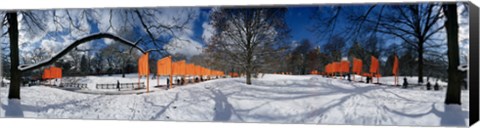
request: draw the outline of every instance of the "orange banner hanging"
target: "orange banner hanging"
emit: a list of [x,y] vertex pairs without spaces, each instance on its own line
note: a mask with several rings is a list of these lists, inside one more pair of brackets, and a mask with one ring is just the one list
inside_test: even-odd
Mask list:
[[179,70],[178,68],[180,74],[185,75],[186,75],[186,61],[185,60],[181,60],[179,63],[179,68],[178,66]]
[[379,78],[382,76],[379,73],[378,69],[379,67],[379,62],[377,58],[373,56],[371,56],[371,62],[370,73],[371,73],[370,77],[377,77],[377,83],[380,83]]
[[396,76],[398,72],[398,58],[395,54],[394,59],[394,61],[392,73]]
[[201,68],[201,72],[202,76],[204,76],[208,73],[206,73],[206,68],[202,67]]
[[353,72],[359,75],[361,75],[363,64],[362,65],[362,60],[355,58],[354,59],[354,65],[352,71],[353,69]]
[[42,76],[42,79],[49,79],[62,78],[62,69],[57,67],[51,66],[53,67],[51,67],[44,69]]
[[57,67],[51,67],[50,70],[52,79],[53,78],[61,78],[62,76],[62,69]]
[[211,74],[211,70],[207,68],[205,70],[205,75],[210,76]]
[[48,68],[44,69],[44,71],[42,77],[44,79],[51,79],[52,78],[51,75],[50,68]]
[[349,70],[350,66],[349,68],[350,64],[348,61],[341,61],[341,72],[344,73],[349,73],[350,72],[350,68]]
[[194,64],[186,64],[186,75],[191,75],[191,76],[195,75],[195,70],[194,72],[195,66]]
[[200,76],[202,75],[201,68],[201,66],[197,65],[195,65],[195,75]]
[[394,76],[394,84],[396,87],[399,83],[398,76],[398,58],[396,54],[394,57],[394,63],[392,72]]
[[174,69],[173,67],[174,71],[173,71],[174,73],[172,74],[177,75],[182,75],[182,76],[186,74],[185,71],[186,62],[185,60],[181,60],[181,61],[174,62],[173,65]]
[[339,62],[334,62],[334,71],[335,73],[339,73],[341,68],[341,63]]
[[370,73],[377,73],[378,71],[379,63],[377,58],[373,56],[371,56],[371,62],[370,69]]
[[144,76],[148,76],[149,73],[148,58],[149,53],[146,53],[144,54],[139,58],[138,63],[138,71],[139,77]]
[[157,61],[157,75],[162,76],[170,75],[172,71],[171,72],[172,68],[172,65],[171,56],[169,56],[164,58],[163,58]]

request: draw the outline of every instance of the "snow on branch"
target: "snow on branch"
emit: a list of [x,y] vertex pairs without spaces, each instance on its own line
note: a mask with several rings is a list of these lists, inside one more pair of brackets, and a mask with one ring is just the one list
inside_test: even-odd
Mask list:
[[97,34],[92,34],[85,37],[79,39],[75,41],[67,47],[62,50],[61,51],[50,58],[47,59],[35,64],[23,65],[18,66],[18,69],[23,72],[28,71],[39,68],[43,66],[49,65],[53,63],[60,58],[65,55],[79,45],[90,41],[105,38],[111,39],[123,44],[130,46],[139,50],[143,53],[149,52],[155,50],[150,50],[146,51],[136,45],[137,43],[132,42],[125,39],[121,37],[108,33],[95,33]]

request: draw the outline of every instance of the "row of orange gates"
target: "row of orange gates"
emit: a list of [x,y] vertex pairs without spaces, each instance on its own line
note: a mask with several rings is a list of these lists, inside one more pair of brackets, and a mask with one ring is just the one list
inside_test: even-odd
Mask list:
[[[182,77],[182,79],[185,77],[193,77],[197,76],[200,78],[207,77],[208,80],[211,77],[223,77],[225,76],[224,72],[218,70],[214,70],[197,65],[193,64],[189,64],[184,60],[173,62],[171,56],[168,56],[157,61],[157,76],[170,76],[168,86],[170,89],[172,86],[174,76]],[[138,82],[140,87],[140,81],[142,77],[147,77],[147,92],[149,92],[149,81],[148,77],[150,73],[148,60],[148,53],[145,53],[139,58],[138,63],[138,73],[139,77]],[[42,76],[43,81],[44,80],[62,78],[62,69],[54,66],[44,69]],[[159,80],[157,77],[157,85],[159,85]],[[238,74],[234,73],[233,76],[238,76]]]
[[[358,75],[362,77],[372,77],[370,78],[376,77],[377,79],[377,83],[379,83],[379,80],[381,76],[379,69],[380,66],[379,61],[376,57],[372,56],[371,57],[370,69],[369,72],[362,72],[363,63],[361,59],[353,58],[353,64],[351,70],[350,69],[350,62],[345,60],[338,62],[334,62],[330,63],[325,66],[325,72],[321,73],[316,70],[312,70],[309,74],[318,75],[323,75],[333,77],[337,78],[336,77],[336,75],[340,75],[340,76],[352,73]],[[394,62],[393,66],[392,73],[394,76],[394,85],[398,85],[398,58],[396,55],[394,58]],[[355,77],[353,77],[354,82],[355,81]]]
[[[168,87],[171,88],[172,86],[173,81],[173,77],[176,76],[182,77],[182,80],[185,77],[192,77],[198,76],[199,78],[206,77],[207,77],[208,80],[210,77],[221,77],[225,76],[224,72],[218,70],[214,70],[197,65],[193,64],[189,64],[184,60],[173,62],[171,56],[168,56],[157,61],[157,76],[168,76],[169,78],[169,83]],[[138,68],[139,68],[139,82],[140,84],[140,79],[145,76],[146,78],[150,74],[148,66],[148,52],[140,57],[139,62]],[[147,79],[147,93],[149,90],[149,79]],[[157,79],[157,84],[159,84],[159,79]]]

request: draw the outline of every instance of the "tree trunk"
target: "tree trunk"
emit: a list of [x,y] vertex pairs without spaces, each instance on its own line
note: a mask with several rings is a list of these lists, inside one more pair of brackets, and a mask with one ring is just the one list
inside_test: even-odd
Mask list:
[[[423,43],[425,42],[421,42],[420,44],[419,42],[419,46],[418,53],[419,54],[418,61],[418,83],[420,84],[424,82],[423,79],[423,68],[424,64],[423,55]],[[422,41],[421,39],[420,41]]]
[[446,95],[445,103],[448,104],[461,104],[461,76],[457,68],[458,67],[460,62],[459,59],[458,33],[457,9],[456,4],[450,4],[443,6],[447,8],[446,12],[444,7],[444,9],[447,19],[445,24],[447,34],[448,52],[448,61],[449,65],[448,70],[448,85]]
[[247,85],[251,85],[252,84],[251,80],[252,66],[252,60],[253,56],[252,58],[253,54],[252,56],[253,52],[250,50],[252,49],[247,49],[247,59],[246,72],[245,70],[246,76],[246,83]]
[[125,78],[125,73],[126,75],[125,71],[126,73],[127,65],[125,61],[124,62],[122,66],[122,78]]
[[251,79],[251,72],[252,71],[248,70],[246,72],[246,84],[251,85],[252,84]]
[[9,89],[8,99],[20,99],[20,90],[21,76],[21,72],[18,68],[19,64],[19,58],[18,37],[19,35],[18,28],[17,12],[9,12],[5,15],[7,15],[7,19],[9,27],[8,30],[9,37],[10,43],[10,49],[11,53],[10,54],[11,62],[11,66],[10,70],[11,74],[11,81]]

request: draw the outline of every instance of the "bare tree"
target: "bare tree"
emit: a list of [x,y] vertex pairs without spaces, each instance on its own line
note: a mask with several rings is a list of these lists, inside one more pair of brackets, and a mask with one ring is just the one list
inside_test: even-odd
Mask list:
[[309,57],[308,54],[312,48],[311,45],[312,45],[309,40],[305,39],[301,41],[300,41],[298,46],[294,48],[289,59],[289,64],[295,73],[296,74],[304,74],[308,73],[307,68],[308,61]]
[[446,16],[445,27],[447,31],[446,31],[448,46],[448,84],[445,102],[447,104],[461,104],[461,76],[458,68],[460,64],[459,48],[458,43],[458,24],[457,7],[456,3],[452,4],[447,4],[443,5],[443,10]]
[[[211,39],[210,48],[215,47],[215,52],[225,54],[232,60],[231,64],[240,66],[246,75],[246,83],[251,85],[251,75],[257,71],[262,66],[266,63],[265,58],[271,54],[275,53],[276,48],[281,41],[281,39],[285,37],[288,29],[285,23],[284,16],[287,9],[281,8],[244,8],[240,9],[220,8],[213,11],[210,18],[212,21],[213,26],[217,31]],[[226,60],[225,58],[220,61]]]
[[344,50],[346,44],[345,39],[339,36],[333,36],[331,40],[325,44],[323,45],[323,49],[326,53],[330,55],[331,59],[329,60],[334,61],[340,61],[342,57],[342,53]]
[[418,82],[423,84],[424,68],[424,54],[427,48],[432,47],[436,47],[439,45],[445,45],[443,44],[437,44],[434,40],[434,35],[438,33],[443,29],[443,25],[439,22],[442,17],[441,12],[441,8],[435,4],[428,3],[430,4],[420,4],[398,5],[391,5],[386,7],[392,12],[384,13],[380,12],[380,16],[374,19],[367,19],[367,22],[371,23],[375,25],[374,30],[378,32],[390,35],[397,37],[401,39],[407,44],[412,46],[417,51],[418,55]]
[[17,68],[19,65],[18,44],[18,28],[17,13],[15,12],[8,12],[6,15],[7,20],[8,24],[8,33],[10,41],[10,52],[11,66],[10,71],[11,75],[10,80],[11,80],[9,94],[8,98],[11,99],[20,99],[20,81],[21,73],[19,69]]
[[[194,18],[196,13],[187,12],[187,16],[175,14],[172,16],[162,19],[164,10],[160,9],[81,9],[74,9],[70,10],[20,11],[9,11],[2,15],[1,24],[1,28],[8,27],[8,32],[2,33],[2,36],[8,35],[10,42],[8,44],[9,48],[10,70],[12,83],[9,92],[9,99],[20,99],[20,84],[22,73],[54,63],[50,60],[57,60],[62,56],[68,53],[84,42],[104,38],[116,40],[124,43],[129,41],[113,34],[105,33],[94,34],[81,39],[76,38],[91,34],[89,28],[89,23],[94,23],[98,25],[101,29],[100,32],[111,32],[115,29],[126,28],[132,28],[136,27],[145,29],[146,33],[140,34],[140,36],[147,35],[157,48],[156,51],[161,51],[160,44],[156,43],[159,40],[174,38],[178,38],[177,33],[189,28],[189,25]],[[28,63],[21,64],[19,60],[22,55],[19,50],[19,39],[25,40],[26,39],[39,37],[42,38],[47,35],[52,36],[65,36],[64,31],[69,31],[66,36],[71,36],[70,38],[73,43],[67,46],[65,50],[57,54],[52,58],[41,61],[34,64]],[[133,44],[127,44],[131,47],[142,48],[136,45],[142,45],[137,42]],[[110,17],[109,22],[99,21],[106,16]],[[22,32],[24,37],[19,38],[19,32]],[[106,15],[102,15],[106,11],[110,11]],[[173,19],[168,22],[164,19]],[[100,27],[107,26],[105,29]],[[23,18],[16,18],[20,16]]]
[[[323,37],[325,37],[325,32],[329,32],[329,35],[343,35],[348,40],[353,39],[354,43],[359,38],[366,37],[361,33],[369,33],[371,38],[379,34],[392,36],[400,39],[404,42],[415,48],[418,54],[418,70],[419,83],[423,83],[423,76],[424,54],[428,48],[435,47],[446,44],[437,43],[439,39],[435,39],[434,35],[439,33],[443,28],[443,24],[440,19],[442,19],[441,11],[441,7],[434,3],[421,3],[417,4],[387,5],[375,5],[360,6],[353,11],[337,6],[321,8],[317,14],[312,17],[318,21],[312,30]],[[341,21],[342,13],[347,15],[342,17],[349,20],[344,20],[347,24],[343,32],[336,29],[337,23]]]

